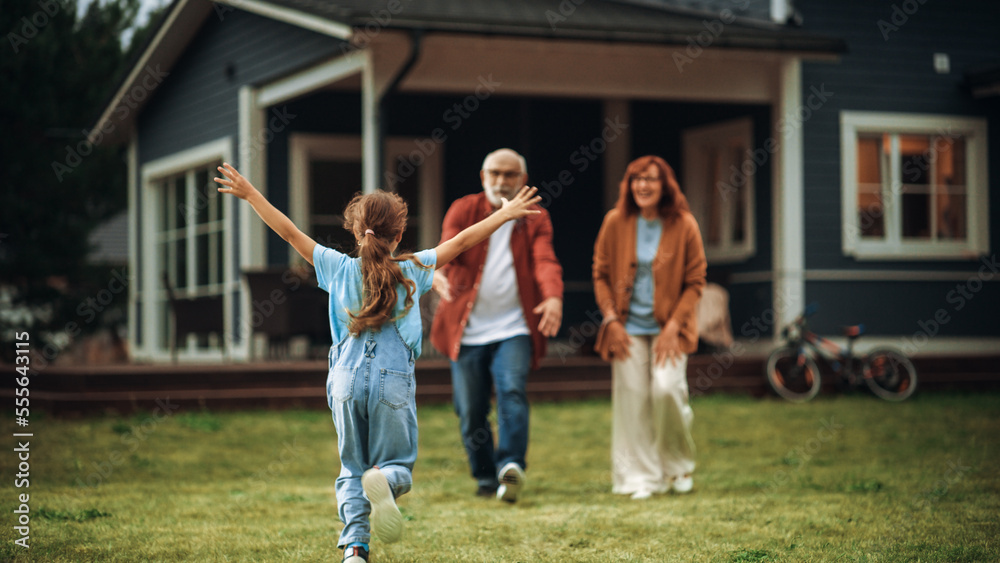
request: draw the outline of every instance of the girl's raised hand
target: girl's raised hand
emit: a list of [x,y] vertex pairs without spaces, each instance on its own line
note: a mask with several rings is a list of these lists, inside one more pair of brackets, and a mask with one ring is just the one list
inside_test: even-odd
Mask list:
[[541,197],[537,195],[537,187],[524,186],[510,201],[505,198],[501,198],[502,204],[501,211],[507,213],[510,219],[517,219],[532,214],[539,214],[540,210],[530,208],[541,201]]
[[257,191],[252,184],[233,167],[228,162],[217,168],[224,176],[224,178],[214,178],[215,181],[223,186],[218,188],[218,192],[231,194],[241,199],[245,200],[251,195]]

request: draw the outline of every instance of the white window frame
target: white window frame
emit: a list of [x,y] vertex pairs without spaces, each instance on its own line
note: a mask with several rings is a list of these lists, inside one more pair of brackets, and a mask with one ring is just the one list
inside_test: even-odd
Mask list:
[[[747,117],[686,129],[682,135],[682,144],[684,168],[684,189],[693,214],[701,227],[707,260],[712,264],[738,263],[754,256],[756,252],[755,204],[755,177],[757,164],[752,161],[753,141],[753,122]],[[746,204],[741,210],[735,206],[735,198],[723,196],[721,214],[722,241],[714,245],[708,242],[705,231],[709,224],[708,217],[711,193],[697,187],[707,183],[702,172],[706,167],[697,165],[705,156],[696,148],[708,144],[721,147],[731,142],[737,138],[746,148],[744,161],[753,165],[753,173],[747,174],[742,170],[738,174],[745,192]],[[746,230],[744,240],[740,242],[734,242],[731,219],[741,213]],[[711,190],[725,190],[728,186],[714,185]],[[724,175],[728,182],[729,175]]]
[[[963,259],[976,260],[980,256],[989,253],[988,193],[989,189],[987,120],[960,116],[854,111],[842,111],[840,118],[841,125],[842,203],[842,249],[844,254],[860,260],[948,260]],[[899,185],[898,170],[893,171],[888,198],[885,202],[885,240],[866,240],[861,237],[858,220],[857,141],[860,134],[908,134],[931,135],[937,133],[963,137],[966,145],[966,202],[967,228],[965,241],[930,240],[926,241],[903,240],[901,234],[901,191],[892,187]]]
[[[289,139],[289,160],[290,164],[289,179],[290,191],[289,214],[295,224],[307,229],[311,222],[309,160],[325,158],[362,161],[362,137],[354,135],[338,135],[293,133]],[[426,151],[416,138],[391,137],[386,139],[385,162],[384,170],[393,170],[389,165],[400,155],[405,156],[418,152],[424,159],[420,169],[420,215],[418,219],[420,228],[419,250],[435,247],[439,241],[442,217],[443,185],[443,145],[435,143],[432,151]],[[290,265],[296,265],[300,259],[296,253],[289,253]],[[383,175],[379,183],[388,182],[388,175]],[[393,189],[388,185],[380,185],[386,189]]]
[[[232,137],[224,137],[147,163],[141,167],[140,176],[143,195],[141,208],[142,228],[141,270],[146,283],[136,299],[143,303],[143,349],[137,356],[157,361],[170,360],[170,349],[159,344],[164,340],[162,310],[160,305],[168,298],[158,268],[159,257],[158,208],[160,183],[163,179],[183,173],[187,173],[215,162],[231,162],[233,155]],[[177,343],[178,359],[188,361],[220,361],[230,355],[233,329],[231,315],[233,308],[232,295],[240,290],[240,281],[234,275],[234,219],[235,207],[231,197],[225,197],[220,200],[223,206],[223,218],[224,226],[222,231],[223,267],[221,282],[211,287],[211,295],[221,294],[223,298],[224,332],[219,337],[219,346],[211,349],[199,349],[190,341]],[[187,287],[176,291],[181,298],[204,294],[195,290],[196,275],[194,264],[196,257],[189,251],[187,258]],[[193,237],[198,229],[190,217],[187,223],[187,237]],[[190,203],[194,186],[190,180],[185,183]]]

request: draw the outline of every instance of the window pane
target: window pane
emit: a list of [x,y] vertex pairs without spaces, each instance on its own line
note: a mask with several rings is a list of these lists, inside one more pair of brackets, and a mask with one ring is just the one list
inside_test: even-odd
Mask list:
[[223,240],[223,233],[218,231],[210,234],[210,258],[214,267],[209,278],[211,283],[222,283],[224,269],[222,248]]
[[174,264],[174,270],[175,276],[173,280],[176,288],[187,288],[187,245],[185,239],[180,239],[173,242],[175,251],[173,256]]
[[183,175],[173,179],[175,201],[174,204],[173,214],[176,220],[175,224],[176,228],[184,228],[186,225],[187,199],[186,184],[186,177]]
[[886,183],[884,161],[884,147],[888,146],[884,141],[882,136],[859,136],[857,147],[858,177],[858,199],[857,203],[858,215],[858,225],[861,236],[867,238],[885,238],[885,228],[884,221],[885,209],[882,193],[882,186]]
[[903,238],[930,238],[930,205],[931,199],[929,194],[923,193],[902,193],[902,234]]
[[931,162],[936,159],[936,154],[930,150],[930,140],[928,136],[899,135],[902,181],[903,185],[930,185],[930,177]]
[[210,255],[209,257],[209,234],[201,234],[196,237],[196,286],[204,286],[208,285],[209,281]]
[[173,242],[168,241],[157,245],[157,258],[158,264],[156,286],[166,290],[166,288],[163,284],[163,274],[166,273],[170,282],[171,286],[176,287],[175,274],[171,266],[174,262],[171,258],[171,251],[173,248]]
[[948,240],[963,239],[967,238],[967,197],[965,140],[960,137],[936,137],[934,145],[938,154],[935,171],[935,186],[936,190],[935,207],[938,238]]
[[858,152],[857,156],[858,168],[858,184],[869,184],[880,185],[883,179],[881,163],[883,150],[882,136],[875,137],[860,137],[858,140]]
[[209,179],[208,169],[202,169],[195,172],[195,186],[196,200],[194,203],[196,224],[203,224],[210,221],[209,212],[210,202],[213,197],[212,191],[216,191],[210,187],[210,183],[215,184]]
[[169,182],[160,182],[153,185],[158,192],[159,216],[159,230],[164,231],[172,228],[171,223],[174,215],[169,212],[172,209]]

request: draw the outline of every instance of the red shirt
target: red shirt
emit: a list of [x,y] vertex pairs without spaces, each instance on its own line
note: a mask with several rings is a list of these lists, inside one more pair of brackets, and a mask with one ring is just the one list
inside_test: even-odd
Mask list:
[[[532,368],[537,370],[539,359],[545,355],[546,339],[538,330],[540,316],[531,311],[548,297],[563,297],[562,268],[555,255],[552,244],[553,231],[549,214],[545,209],[535,206],[541,213],[518,220],[512,229],[510,244],[523,314],[531,333],[533,347]],[[451,287],[452,301],[440,300],[429,337],[436,350],[457,361],[464,329],[480,289],[489,242],[488,238],[448,263],[440,270],[446,275]],[[442,228],[442,242],[450,239],[466,228],[486,218],[494,210],[484,193],[480,192],[456,200],[447,211]]]

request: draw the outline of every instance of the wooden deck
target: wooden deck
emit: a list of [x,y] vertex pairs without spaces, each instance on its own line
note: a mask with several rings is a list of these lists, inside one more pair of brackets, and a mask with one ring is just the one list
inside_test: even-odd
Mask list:
[[[213,365],[129,365],[82,367],[52,367],[32,375],[30,385],[31,408],[62,416],[107,412],[127,413],[155,409],[159,400],[186,409],[306,408],[327,409],[325,392],[326,362],[311,361]],[[544,359],[541,369],[531,374],[528,385],[529,398],[534,401],[553,401],[586,398],[606,398],[610,396],[611,378],[609,366],[597,358],[581,357],[562,360],[555,358]],[[694,355],[689,358],[688,379],[692,397],[713,393],[731,393],[759,396],[770,394],[761,372],[764,358]],[[919,392],[1000,389],[1000,355],[972,357],[928,357],[914,359],[920,378]],[[417,364],[417,399],[420,404],[446,403],[451,400],[450,366],[445,360],[420,360]],[[0,391],[0,396],[13,397],[14,377],[6,377]],[[833,375],[825,378],[824,393],[836,393]],[[13,366],[6,365],[6,373],[13,373]]]

